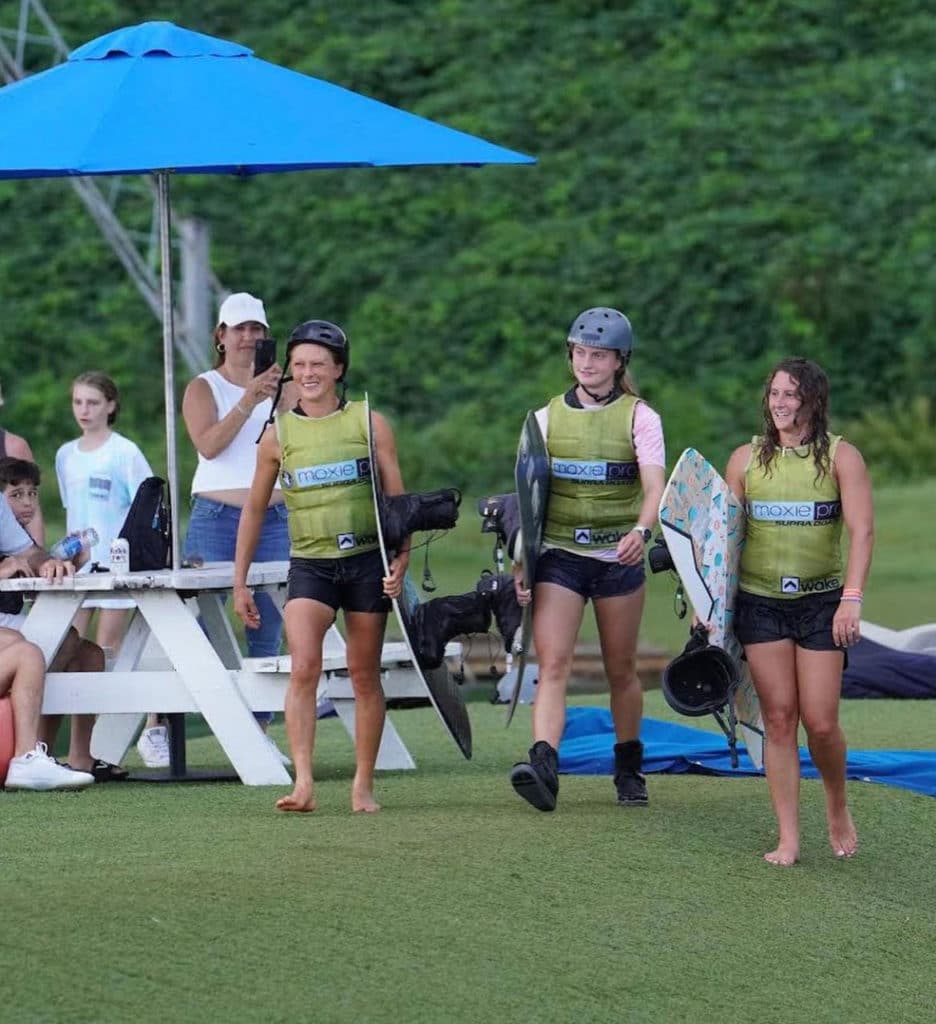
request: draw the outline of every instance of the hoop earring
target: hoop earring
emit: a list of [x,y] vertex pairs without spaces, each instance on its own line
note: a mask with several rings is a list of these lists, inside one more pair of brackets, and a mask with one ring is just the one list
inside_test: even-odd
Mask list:
[[225,345],[219,342],[215,344],[216,351],[220,354],[225,354]]

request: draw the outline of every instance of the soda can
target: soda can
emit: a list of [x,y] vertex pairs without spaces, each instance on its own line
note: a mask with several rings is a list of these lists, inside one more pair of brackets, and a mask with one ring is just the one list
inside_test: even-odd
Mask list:
[[117,537],[113,540],[110,547],[110,571],[113,573],[127,573],[131,570],[129,562],[130,556],[129,542],[124,538]]

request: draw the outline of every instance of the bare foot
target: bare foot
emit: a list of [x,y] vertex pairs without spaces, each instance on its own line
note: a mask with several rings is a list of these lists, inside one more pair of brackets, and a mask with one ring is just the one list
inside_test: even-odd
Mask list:
[[374,813],[378,812],[381,808],[374,798],[371,788],[354,784],[352,788],[351,803],[353,812]]
[[841,812],[834,814],[828,813],[828,828],[830,844],[837,858],[851,858],[858,852],[858,836],[849,810],[846,806]]
[[763,859],[767,862],[776,866],[788,867],[798,862],[799,858],[799,850],[798,845],[780,843],[777,848],[764,854]]
[[306,813],[313,812],[317,806],[311,784],[301,784],[297,782],[291,795],[276,800],[276,809],[286,812],[299,812]]

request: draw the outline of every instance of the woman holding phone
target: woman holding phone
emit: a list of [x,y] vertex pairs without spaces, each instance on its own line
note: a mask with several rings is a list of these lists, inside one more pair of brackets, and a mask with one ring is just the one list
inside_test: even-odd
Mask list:
[[[234,293],[223,301],[213,339],[217,357],[214,367],[190,381],[183,396],[182,411],[188,434],[198,454],[198,464],[193,478],[191,515],[183,551],[184,558],[199,556],[206,561],[233,561],[241,512],[253,479],[258,438],[271,414],[272,399],[283,373],[270,354],[272,343],[263,301],[247,293]],[[290,546],[283,495],[278,487],[271,494],[262,526],[256,557],[258,561],[286,561],[289,557]],[[246,628],[248,654],[252,657],[275,656],[280,652],[282,629],[281,617],[270,596],[258,593],[257,602],[263,604],[260,628]],[[156,743],[152,753],[169,764],[166,727],[146,729],[139,745],[145,760],[146,735]],[[274,714],[256,713],[258,722],[265,732]],[[265,368],[255,364],[263,359],[272,363]]]

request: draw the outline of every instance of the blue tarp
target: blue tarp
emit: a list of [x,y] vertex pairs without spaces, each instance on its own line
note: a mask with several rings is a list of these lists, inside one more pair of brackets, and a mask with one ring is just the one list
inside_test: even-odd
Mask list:
[[[646,718],[642,722],[641,739],[644,745],[644,768],[645,772],[694,773],[740,777],[761,775],[740,745],[739,768],[732,769],[726,738],[720,733],[710,732],[675,723]],[[571,707],[568,711],[566,728],[559,750],[561,773],[612,775],[614,735],[610,714],[605,708]],[[936,751],[865,751],[849,750],[847,762],[848,778],[899,787],[936,797]],[[800,748],[801,772],[804,778],[818,778],[807,749]]]

